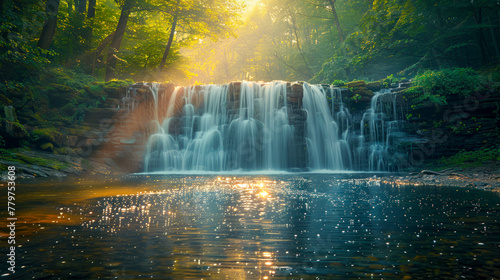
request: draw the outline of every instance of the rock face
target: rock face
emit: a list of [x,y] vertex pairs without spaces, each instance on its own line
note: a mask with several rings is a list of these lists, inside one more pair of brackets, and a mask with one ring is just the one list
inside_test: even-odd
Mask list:
[[418,136],[421,140],[413,145],[409,159],[414,166],[421,166],[426,162],[453,155],[462,150],[473,151],[485,146],[486,147],[497,145],[500,137],[500,116],[499,112],[500,92],[493,90],[478,92],[468,97],[448,96],[446,105],[441,105],[429,102],[425,103],[414,102],[418,94],[412,94],[405,92],[399,94],[398,105],[405,109],[408,122],[408,132]]
[[[154,96],[147,85],[138,83],[121,90],[122,95],[115,95],[120,102],[116,108],[112,108],[100,109],[93,112],[86,117],[85,122],[91,129],[89,135],[92,135],[91,141],[83,142],[78,142],[87,149],[88,156],[95,161],[102,163],[103,166],[111,167],[110,170],[117,170],[127,173],[141,172],[143,167],[143,162],[145,143],[152,130],[155,129],[152,122],[155,118],[155,112],[154,108],[155,100],[169,100],[175,88],[174,84],[159,84],[158,96]],[[162,117],[167,108],[158,108],[159,117]]]
[[[181,114],[186,101],[181,95],[185,89],[181,87],[175,96],[174,84],[158,84],[156,94],[151,91],[151,85],[138,83],[131,86],[111,82],[95,87],[84,88],[92,98],[103,99],[102,91],[107,93],[105,101],[95,108],[87,109],[78,124],[62,124],[48,128],[38,128],[38,124],[42,122],[37,114],[33,113],[33,102],[27,100],[22,112],[9,105],[1,107],[0,132],[7,147],[16,147],[23,141],[29,138],[36,143],[35,148],[65,159],[65,162],[82,162],[82,159],[90,159],[99,173],[125,172],[130,173],[143,171],[144,151],[148,137],[157,129],[158,123],[153,120],[164,120],[168,113]],[[399,138],[391,149],[400,149],[408,151],[407,167],[421,167],[426,162],[452,155],[463,149],[468,150],[475,150],[485,146],[497,144],[500,134],[500,93],[496,91],[479,92],[466,98],[450,97],[446,105],[415,102],[417,95],[404,92],[411,84],[407,81],[392,90],[398,94],[387,94],[378,96],[381,108],[388,108],[397,112],[396,119],[408,121],[403,125],[407,133],[403,135],[395,134],[391,137]],[[293,126],[293,139],[294,147],[289,148],[295,159],[297,168],[304,169],[307,165],[307,144],[305,140],[307,113],[303,108],[304,95],[303,82],[286,83],[286,108],[289,124]],[[347,83],[347,87],[327,94],[327,102],[331,111],[339,112],[341,103],[350,110],[350,122],[357,129],[371,103],[375,91],[379,90],[381,86],[379,82],[369,83],[362,81]],[[234,82],[227,85],[227,95],[226,110],[229,118],[239,111],[241,82]],[[194,87],[192,102],[195,107],[203,105],[204,95],[200,93],[201,86]],[[176,117],[168,125],[169,131],[178,135],[183,129],[181,119]],[[63,110],[66,105],[60,99],[53,104]],[[280,107],[284,104],[285,100],[280,99]],[[22,123],[34,123],[31,127]],[[331,102],[334,98],[342,102]],[[367,136],[367,125],[364,129]]]

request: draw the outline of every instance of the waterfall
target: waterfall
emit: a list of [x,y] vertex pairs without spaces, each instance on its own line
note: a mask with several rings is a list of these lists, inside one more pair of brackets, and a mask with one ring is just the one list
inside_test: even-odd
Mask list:
[[341,145],[338,139],[338,133],[339,129],[337,123],[332,117],[328,105],[325,91],[319,86],[311,86],[305,83],[304,86],[303,109],[307,112],[306,129],[306,136],[309,167],[313,169],[320,169],[343,170],[344,168],[342,161]]
[[[168,94],[160,95],[158,84],[148,84],[154,105],[152,124],[155,129],[147,141],[144,162],[145,172],[166,171],[209,171],[256,170],[364,170],[381,171],[390,169],[389,163],[391,154],[392,136],[399,131],[394,94],[387,92],[378,93],[372,98],[370,107],[359,120],[359,130],[355,124],[356,120],[351,114],[341,90],[330,86],[290,83],[279,81],[268,83],[244,82],[221,85],[211,85],[184,87],[178,87]],[[393,102],[387,107],[387,94]],[[389,108],[394,108],[392,113],[388,113]]]
[[[278,170],[286,170],[294,161],[291,150],[294,146],[293,139],[294,129],[288,122],[288,116],[286,104],[286,82],[275,82],[263,85],[252,82],[241,82],[240,91],[229,94],[227,85],[209,85],[198,87],[178,88],[173,92],[169,102],[168,111],[162,124],[158,126],[157,131],[148,138],[145,160],[145,171],[194,170],[205,171],[242,170],[257,170],[261,169]],[[181,94],[184,104],[181,110],[176,111],[174,103]],[[156,109],[158,100],[157,93],[153,93]],[[158,88],[150,87],[153,92]]]
[[395,152],[391,150],[393,147],[393,137],[401,133],[401,127],[402,120],[397,119],[396,93],[392,93],[390,89],[384,89],[373,96],[371,100],[370,107],[363,115],[360,124],[360,130],[359,141],[357,149],[359,162],[359,169],[371,171],[384,171],[392,169],[390,165],[391,163],[391,157],[395,155]]

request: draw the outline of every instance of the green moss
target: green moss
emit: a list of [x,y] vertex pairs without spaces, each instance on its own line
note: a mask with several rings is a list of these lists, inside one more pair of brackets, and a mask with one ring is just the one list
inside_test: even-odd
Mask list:
[[4,131],[11,137],[19,139],[25,138],[28,134],[29,135],[27,131],[23,125],[17,122],[12,122],[6,119],[2,119],[0,123],[0,129]]
[[340,80],[334,80],[332,83],[332,85],[337,87],[341,87],[345,86],[346,83],[344,81]]
[[33,137],[37,137],[41,142],[50,142],[57,145],[61,146],[61,142],[62,142],[65,136],[54,128],[44,128],[42,129],[37,129],[32,132]]
[[58,170],[62,170],[69,167],[70,165],[66,163],[61,162],[57,160],[39,157],[33,157],[22,154],[23,150],[15,149],[12,150],[0,149],[0,153],[2,160],[13,162],[21,164],[26,164],[30,166],[41,166],[50,168]]
[[492,163],[500,161],[500,146],[492,147],[483,147],[478,150],[474,151],[467,151],[463,150],[456,154],[450,157],[444,157],[439,160],[439,163],[445,166],[459,166],[463,168],[475,167],[480,166],[486,163]]
[[348,88],[354,88],[361,87],[365,87],[366,84],[365,81],[361,80],[357,80],[359,81],[353,81],[346,84]]
[[54,147],[52,143],[43,143],[45,144],[41,144],[40,147],[41,149],[45,151],[54,152]]

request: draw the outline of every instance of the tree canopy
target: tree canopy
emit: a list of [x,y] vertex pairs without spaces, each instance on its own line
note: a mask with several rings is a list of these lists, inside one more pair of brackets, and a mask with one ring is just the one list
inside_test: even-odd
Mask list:
[[116,78],[150,81],[174,81],[181,84],[228,82],[234,80],[305,80],[314,82],[329,83],[336,79],[349,80],[356,78],[379,79],[392,73],[411,74],[423,69],[434,69],[450,67],[494,68],[498,64],[500,56],[500,3],[488,0],[446,0],[442,1],[418,0],[271,0],[248,1],[254,5],[245,8],[246,2],[241,0],[1,0],[0,5],[0,73],[4,81],[0,90],[7,91],[19,89],[45,67],[51,64],[62,65],[105,80]]
[[230,38],[217,42],[204,42],[189,52],[194,72],[199,76],[190,82],[225,82],[236,79],[271,80],[275,79],[294,80],[310,80],[314,82],[330,83],[337,79],[350,80],[357,78],[380,79],[390,74],[412,75],[423,69],[433,69],[451,67],[471,67],[475,68],[494,67],[499,63],[500,25],[500,5],[495,1],[473,1],[385,0],[291,0],[285,1],[261,0],[246,18],[243,27],[237,31],[238,38]]

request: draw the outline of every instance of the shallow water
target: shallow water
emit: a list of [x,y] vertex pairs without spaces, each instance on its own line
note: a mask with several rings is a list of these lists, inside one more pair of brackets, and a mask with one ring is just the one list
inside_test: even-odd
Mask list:
[[15,278],[23,279],[245,279],[500,279],[500,198],[498,194],[468,188],[416,187],[383,184],[370,174],[280,174],[276,175],[207,175],[139,175],[108,179],[19,182],[16,194],[17,236],[16,269]]

